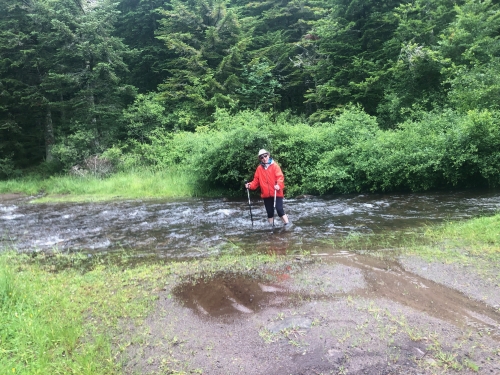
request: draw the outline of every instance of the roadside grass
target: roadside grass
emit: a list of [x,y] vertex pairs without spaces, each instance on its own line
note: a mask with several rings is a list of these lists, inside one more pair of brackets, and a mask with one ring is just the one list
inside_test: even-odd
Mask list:
[[[122,353],[131,342],[124,341],[124,324],[140,326],[150,311],[154,308],[160,292],[169,284],[200,277],[209,277],[220,272],[238,272],[248,274],[265,274],[271,269],[282,269],[290,260],[285,257],[257,254],[243,256],[238,254],[227,254],[220,257],[182,262],[120,266],[120,260],[101,257],[93,257],[90,264],[86,256],[79,254],[44,253],[20,254],[13,251],[0,252],[0,365],[0,374],[120,374],[123,360]],[[127,254],[123,254],[123,265],[129,260]]]
[[106,178],[69,176],[57,176],[44,179],[37,177],[28,177],[0,182],[0,193],[21,193],[29,195],[44,194],[39,198],[33,201],[39,203],[45,202],[74,201],[96,201],[117,199],[162,198],[191,197],[199,195],[199,190],[196,185],[195,173],[176,168],[161,171],[139,170],[116,173]]

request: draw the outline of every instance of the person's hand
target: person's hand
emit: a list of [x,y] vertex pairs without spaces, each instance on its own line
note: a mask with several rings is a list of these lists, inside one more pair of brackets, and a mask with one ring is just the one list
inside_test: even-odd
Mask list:
[[246,183],[245,186],[246,189],[249,189],[250,187],[250,183]]
[[279,191],[280,190],[280,186],[277,184],[274,186],[275,190]]

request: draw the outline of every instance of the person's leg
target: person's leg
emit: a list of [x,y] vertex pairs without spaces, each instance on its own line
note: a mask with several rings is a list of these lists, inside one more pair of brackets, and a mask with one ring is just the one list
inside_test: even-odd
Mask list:
[[283,207],[283,198],[281,197],[277,197],[276,200],[276,210],[279,216],[285,225],[287,225],[289,221],[288,218],[288,217],[285,213]]
[[264,202],[267,213],[269,225],[270,224],[271,226],[274,222],[274,198],[263,198]]

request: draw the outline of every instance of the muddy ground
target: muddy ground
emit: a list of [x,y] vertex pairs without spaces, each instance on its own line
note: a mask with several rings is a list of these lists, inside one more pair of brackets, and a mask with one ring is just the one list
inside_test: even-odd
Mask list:
[[299,257],[294,260],[299,267],[288,267],[265,278],[247,277],[243,275],[224,275],[208,280],[194,280],[184,283],[168,283],[160,293],[156,309],[141,327],[127,327],[124,333],[129,341],[123,360],[125,374],[246,374],[250,375],[325,374],[444,374],[449,373],[500,374],[500,323],[498,267],[486,277],[473,269],[440,263],[428,263],[417,257],[405,257],[396,262],[346,252],[324,256],[314,263]]

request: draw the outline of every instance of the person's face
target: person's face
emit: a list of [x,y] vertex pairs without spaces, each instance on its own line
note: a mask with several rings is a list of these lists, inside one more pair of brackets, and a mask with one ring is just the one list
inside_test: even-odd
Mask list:
[[265,153],[267,154],[263,154],[259,156],[259,159],[264,162],[267,162],[269,158],[269,154]]

